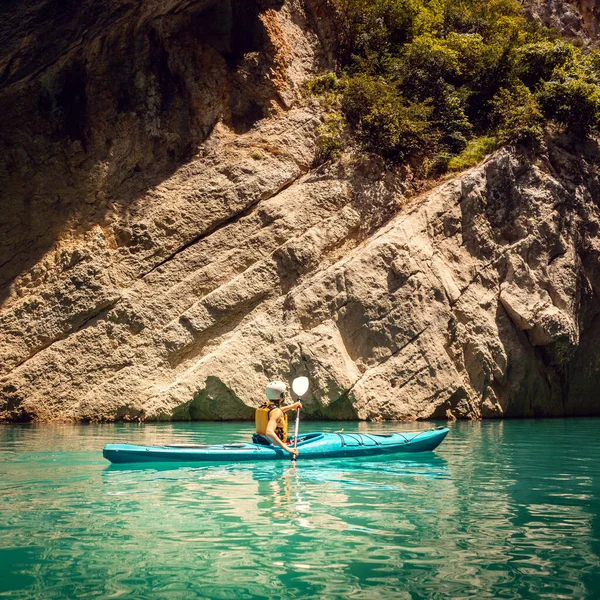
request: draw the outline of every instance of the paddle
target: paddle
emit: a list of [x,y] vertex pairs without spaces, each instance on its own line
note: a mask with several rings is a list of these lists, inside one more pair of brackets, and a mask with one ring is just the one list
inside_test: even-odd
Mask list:
[[[301,376],[302,377],[295,378],[292,383],[292,389],[297,396],[297,400],[301,402],[301,397],[305,394],[308,389],[309,385],[309,381],[307,377]],[[300,408],[298,406],[297,411],[295,424],[294,443],[294,449],[296,449],[299,429]],[[295,454],[292,458],[292,461],[295,462],[297,457]]]

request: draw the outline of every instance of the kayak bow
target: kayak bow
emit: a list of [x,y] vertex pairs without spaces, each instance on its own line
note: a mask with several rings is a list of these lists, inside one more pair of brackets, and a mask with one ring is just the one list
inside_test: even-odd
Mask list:
[[[296,443],[300,456],[305,459],[369,456],[432,451],[443,441],[449,431],[445,426],[432,430],[410,433],[375,434],[367,433],[310,433],[300,436]],[[291,455],[279,447],[252,443],[238,443],[222,445],[191,445],[141,446],[126,444],[107,444],[103,450],[103,456],[112,463],[190,462],[238,462],[272,460],[291,460]]]

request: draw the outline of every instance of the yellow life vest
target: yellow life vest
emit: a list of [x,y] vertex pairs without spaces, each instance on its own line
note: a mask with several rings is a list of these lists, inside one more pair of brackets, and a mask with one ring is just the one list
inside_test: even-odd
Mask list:
[[[276,404],[268,402],[256,410],[255,417],[256,433],[261,434],[266,436],[266,431],[272,410],[279,407]],[[288,418],[286,413],[282,413],[282,417],[277,426],[275,432],[280,439],[285,442],[287,441],[288,423]]]

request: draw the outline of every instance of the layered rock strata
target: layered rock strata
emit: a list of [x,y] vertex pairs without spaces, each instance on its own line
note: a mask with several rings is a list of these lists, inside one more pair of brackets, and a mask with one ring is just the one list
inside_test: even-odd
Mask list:
[[[301,96],[300,82],[331,64],[332,34],[325,1],[141,2],[115,3],[80,3],[76,28],[51,1],[44,6],[57,12],[41,18],[38,4],[20,3],[13,26],[28,32],[29,38],[12,37],[1,46],[1,179],[3,202],[0,271],[0,420],[250,419],[268,380],[306,374],[312,381],[304,412],[312,418],[353,419],[467,418],[598,414],[596,391],[600,383],[600,278],[597,155],[594,147],[574,149],[553,142],[537,159],[502,149],[480,166],[414,199],[406,199],[406,174],[389,169],[374,157],[347,156],[338,163],[313,167],[320,120],[319,109]],[[50,23],[62,33],[50,37]]]
[[[112,283],[113,255],[99,228],[91,233],[79,251],[86,254],[65,272],[65,280],[46,286],[45,296],[28,296],[2,312],[3,339],[14,338],[4,347],[3,417],[86,419],[157,418],[229,419],[250,417],[268,378],[309,374],[313,386],[305,410],[312,417],[378,419],[563,415],[597,413],[598,355],[600,328],[597,177],[566,151],[554,147],[546,159],[534,164],[503,150],[483,165],[417,199],[374,234],[383,215],[393,213],[402,197],[391,181],[362,180],[361,165],[338,165],[306,174],[288,185],[293,175],[271,183],[268,161],[248,159],[244,180],[267,196],[242,215],[193,241],[124,288]],[[44,339],[74,322],[72,315],[97,301],[99,294],[105,299],[99,311],[47,346]],[[299,113],[299,126],[312,117]]]

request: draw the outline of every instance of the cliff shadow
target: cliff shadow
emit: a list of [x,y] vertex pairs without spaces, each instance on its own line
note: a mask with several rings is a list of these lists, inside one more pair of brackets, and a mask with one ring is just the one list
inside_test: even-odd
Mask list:
[[[262,12],[282,6],[280,0],[206,0],[190,3],[173,0],[166,5],[149,3],[117,7],[93,2],[63,3],[48,0],[40,5],[30,1],[0,9],[12,27],[0,28],[0,202],[0,306],[5,304],[15,280],[27,273],[27,286],[43,275],[35,272],[36,263],[63,237],[76,237],[97,225],[106,226],[111,216],[132,214],[145,193],[160,184],[198,153],[218,122],[223,122],[237,132],[247,131],[258,120],[266,116],[276,93],[269,77],[270,52]],[[111,242],[134,252],[148,243],[143,231],[116,229]]]

